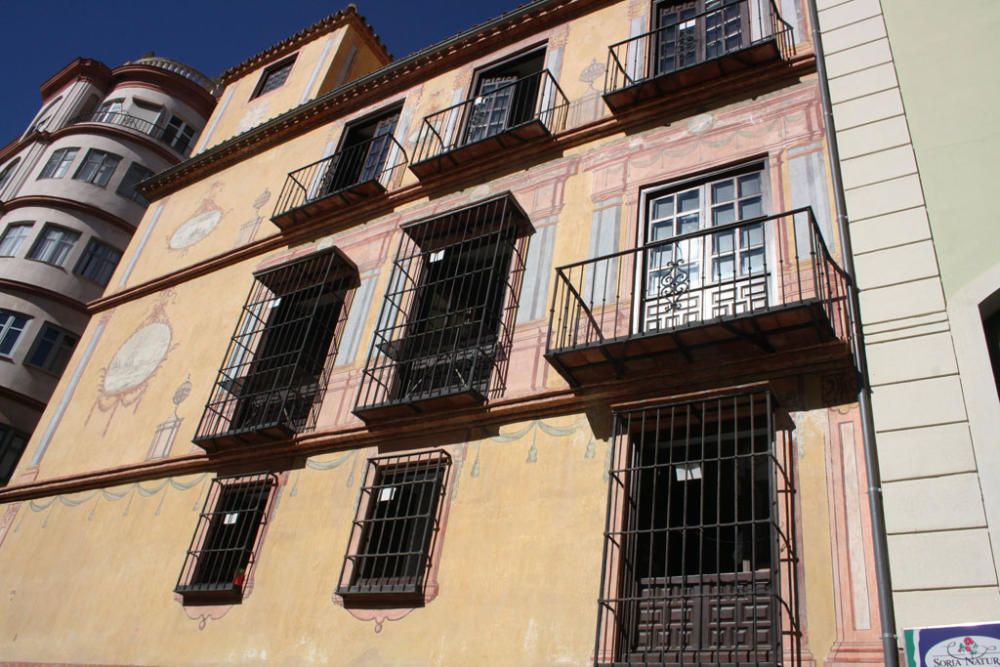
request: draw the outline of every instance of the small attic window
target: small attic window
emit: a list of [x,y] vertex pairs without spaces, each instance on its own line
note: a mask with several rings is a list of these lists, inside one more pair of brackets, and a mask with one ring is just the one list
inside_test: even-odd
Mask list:
[[264,70],[258,83],[251,97],[253,99],[280,87],[286,82],[298,55],[296,54],[270,66]]

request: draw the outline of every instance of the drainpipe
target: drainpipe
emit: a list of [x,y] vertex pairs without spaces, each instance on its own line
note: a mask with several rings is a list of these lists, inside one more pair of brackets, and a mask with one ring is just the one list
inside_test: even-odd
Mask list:
[[850,278],[848,305],[855,342],[855,356],[859,374],[858,401],[862,426],[865,466],[868,479],[868,494],[875,562],[876,579],[882,635],[881,634],[885,667],[898,667],[898,649],[882,492],[876,445],[870,386],[860,313],[860,306],[855,279],[855,272],[837,140],[823,47],[819,27],[819,18],[815,0],[807,0],[816,61],[837,212],[837,222],[843,246],[843,267]]

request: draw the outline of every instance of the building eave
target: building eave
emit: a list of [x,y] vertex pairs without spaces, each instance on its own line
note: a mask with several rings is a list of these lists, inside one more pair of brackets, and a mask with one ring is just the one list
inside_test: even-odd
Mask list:
[[325,17],[319,21],[245,60],[223,72],[219,79],[221,86],[226,86],[255,70],[274,62],[297,50],[304,45],[349,23],[353,24],[369,42],[375,52],[385,61],[391,61],[393,58],[370,24],[358,13],[355,5],[351,4],[344,9]]
[[140,189],[151,200],[158,199],[233,165],[259,152],[327,123],[336,118],[405,90],[440,73],[477,57],[497,46],[527,37],[566,20],[572,16],[610,4],[614,0],[538,0],[397,61],[286,112],[273,119],[223,142],[172,168],[168,169],[146,182]]

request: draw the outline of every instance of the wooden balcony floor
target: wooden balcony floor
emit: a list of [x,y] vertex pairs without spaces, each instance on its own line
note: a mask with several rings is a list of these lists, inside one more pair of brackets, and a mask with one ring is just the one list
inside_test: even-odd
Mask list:
[[[672,329],[637,333],[632,335],[550,350],[545,355],[560,374],[573,386],[602,382],[626,376],[640,376],[668,372],[679,372],[693,364],[708,364],[739,360],[765,360],[772,353],[804,348],[837,340],[832,324],[820,300],[807,300],[732,317],[701,321]],[[849,345],[844,341],[844,356],[849,359]]]
[[336,209],[346,207],[385,194],[386,190],[382,183],[373,179],[361,182],[312,200],[300,206],[295,207],[273,217],[272,220],[280,229],[285,230],[303,221],[315,218]]
[[740,50],[678,70],[648,77],[630,85],[605,93],[604,98],[609,108],[615,113],[650,99],[667,95],[717,79],[782,59],[777,40],[773,38],[765,41],[758,42]]
[[479,160],[487,156],[551,135],[547,126],[539,119],[532,120],[508,129],[478,141],[461,145],[449,151],[443,152],[410,165],[410,169],[417,177],[422,179],[439,173],[446,170]]

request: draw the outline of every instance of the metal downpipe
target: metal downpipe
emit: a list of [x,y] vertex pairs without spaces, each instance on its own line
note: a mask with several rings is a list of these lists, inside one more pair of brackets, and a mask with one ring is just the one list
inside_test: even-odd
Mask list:
[[865,466],[868,479],[868,495],[872,529],[872,536],[881,627],[884,664],[888,667],[898,667],[899,659],[887,541],[880,474],[876,448],[870,386],[860,313],[860,306],[855,279],[855,272],[837,140],[816,4],[816,0],[807,0],[814,49],[816,57],[825,129],[837,210],[837,221],[844,250],[843,257],[844,268],[851,280],[848,303],[855,341],[855,355],[859,373],[859,386],[858,399],[861,417]]

